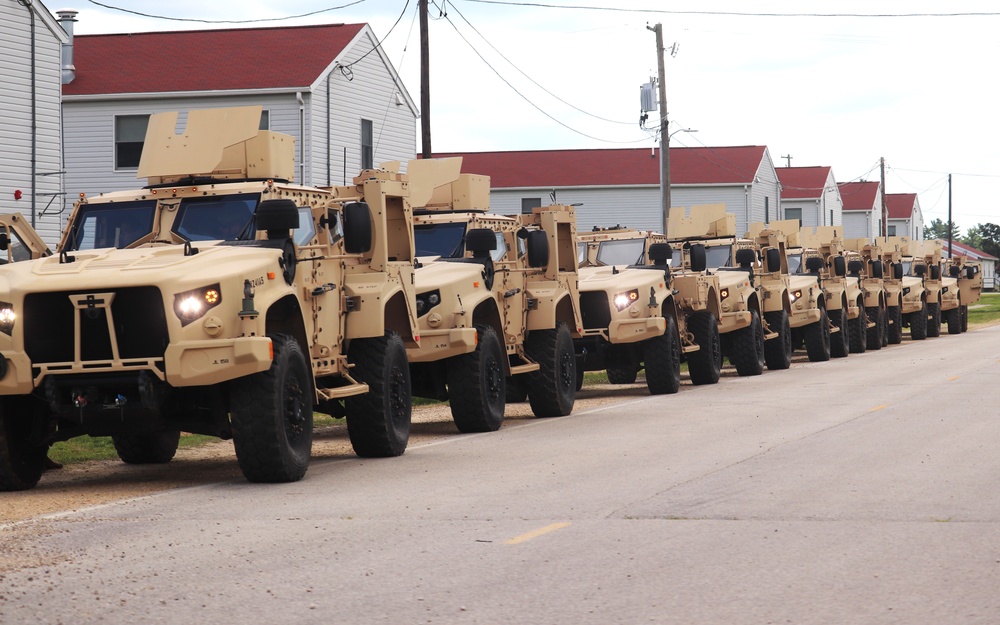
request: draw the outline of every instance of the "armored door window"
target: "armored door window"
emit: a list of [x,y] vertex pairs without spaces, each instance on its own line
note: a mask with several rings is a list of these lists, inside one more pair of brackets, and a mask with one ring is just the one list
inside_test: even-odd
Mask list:
[[507,251],[506,241],[502,232],[497,232],[495,233],[497,244],[496,249],[491,252],[491,257],[494,262],[499,262],[503,260]]

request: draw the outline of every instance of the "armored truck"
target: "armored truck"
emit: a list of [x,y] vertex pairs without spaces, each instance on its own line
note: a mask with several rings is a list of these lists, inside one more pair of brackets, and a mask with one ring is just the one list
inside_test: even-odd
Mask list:
[[563,204],[537,208],[529,215],[507,216],[489,213],[489,177],[461,173],[455,168],[447,185],[440,186],[432,197],[416,208],[414,220],[418,265],[416,272],[417,308],[421,345],[408,349],[415,395],[448,400],[455,424],[463,432],[494,431],[501,426],[507,399],[520,402],[526,395],[534,414],[540,417],[563,416],[571,412],[575,399],[577,374],[573,340],[583,335],[578,288],[574,208]]
[[411,163],[406,176],[386,169],[364,171],[350,185],[326,190],[293,183],[293,138],[258,129],[261,107],[190,111],[184,132],[177,133],[178,113],[151,115],[138,173],[148,183],[140,189],[79,197],[55,255],[0,266],[0,490],[29,489],[39,481],[48,444],[81,435],[111,436],[120,459],[128,463],[166,463],[174,456],[181,431],[232,438],[243,476],[254,482],[290,482],[304,477],[311,453],[313,410],[346,416],[351,443],[361,456],[395,456],[406,450],[410,426],[410,387],[406,348],[420,343],[416,327],[411,202],[422,203],[433,191],[438,163]]

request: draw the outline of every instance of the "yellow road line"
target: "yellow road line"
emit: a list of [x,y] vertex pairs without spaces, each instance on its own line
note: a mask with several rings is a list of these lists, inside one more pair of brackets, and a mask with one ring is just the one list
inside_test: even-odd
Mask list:
[[570,526],[569,522],[565,522],[561,523],[555,523],[512,538],[505,542],[506,544],[511,545],[519,544],[546,534]]
[[869,412],[873,412],[881,410],[886,408],[889,407],[889,404],[883,404],[875,407],[869,410]]
[[960,376],[955,376],[947,379],[947,381],[952,381],[956,380],[960,378]]

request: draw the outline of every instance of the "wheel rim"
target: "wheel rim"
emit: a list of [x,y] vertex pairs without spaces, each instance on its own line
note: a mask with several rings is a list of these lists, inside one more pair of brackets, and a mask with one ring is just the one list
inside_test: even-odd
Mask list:
[[299,379],[295,376],[290,376],[284,385],[283,418],[286,432],[289,440],[297,440],[304,432],[306,424],[306,416],[303,409],[303,387]]
[[393,429],[401,436],[405,420],[406,411],[409,404],[409,395],[405,376],[401,368],[397,365],[393,365],[390,370],[388,389],[389,389],[389,411]]
[[575,372],[572,366],[575,356],[568,350],[561,350],[559,357],[559,378],[561,387],[565,390],[571,388],[575,389]]
[[488,403],[493,406],[498,406],[504,395],[501,391],[501,384],[503,377],[503,373],[498,360],[493,356],[486,358],[485,371],[485,382],[484,386]]

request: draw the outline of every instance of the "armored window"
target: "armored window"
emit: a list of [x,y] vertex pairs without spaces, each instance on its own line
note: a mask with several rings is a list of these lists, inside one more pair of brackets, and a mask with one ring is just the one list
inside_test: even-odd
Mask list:
[[150,115],[125,115],[127,116],[115,116],[115,169],[133,169],[138,167],[142,152],[148,121]]
[[89,204],[80,207],[71,226],[70,249],[83,250],[115,247],[124,248],[151,232],[156,209],[156,200],[138,200],[109,204]]
[[[299,227],[294,231],[293,236],[296,244],[301,247],[310,244],[317,234],[311,211],[308,207],[298,207],[299,217]],[[338,221],[336,225],[340,225]]]
[[507,247],[503,232],[496,232],[497,248],[491,252],[491,256],[494,262],[502,261],[506,254]]
[[371,120],[361,119],[361,169],[373,169],[373,124]]
[[[30,247],[25,244],[18,234],[16,230],[10,230],[4,225],[0,225],[0,234],[5,234],[8,238],[8,250],[10,254],[11,263],[24,260],[30,260],[32,255]],[[8,262],[7,255],[0,253],[0,264],[5,264]]]
[[443,258],[461,258],[464,253],[464,241],[466,226],[465,222],[459,223],[423,224],[414,227],[414,235],[416,251],[416,256],[420,257],[429,256],[439,256]]
[[645,239],[628,239],[626,240],[605,241],[600,243],[597,256],[597,264],[606,266],[615,265],[626,265],[643,264],[645,244]]
[[541,206],[541,198],[521,198],[521,214],[531,214],[533,209]]
[[269,110],[262,110],[259,126],[259,130],[270,130],[269,115]]
[[173,228],[174,233],[189,241],[252,239],[254,235],[252,220],[259,198],[259,194],[241,194],[235,195],[184,199],[181,204]]

